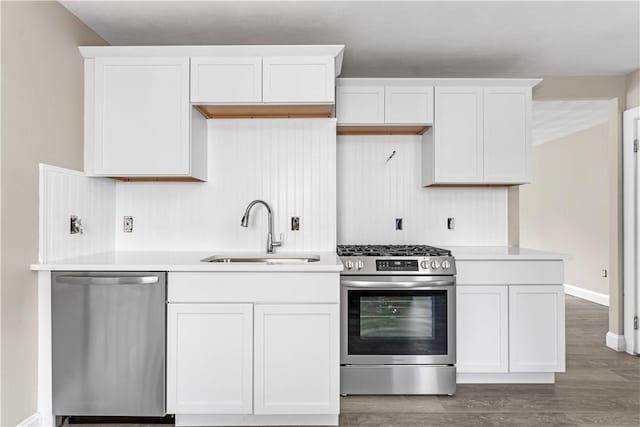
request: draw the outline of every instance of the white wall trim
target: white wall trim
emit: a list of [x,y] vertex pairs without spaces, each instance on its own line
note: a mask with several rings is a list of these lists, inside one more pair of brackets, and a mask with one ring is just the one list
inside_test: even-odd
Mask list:
[[618,352],[621,352],[626,350],[624,336],[616,334],[610,331],[606,335],[606,346]]
[[565,283],[564,286],[565,294],[573,296],[608,307],[609,305],[609,296],[605,294],[582,288]]
[[16,425],[16,427],[36,427],[40,425],[40,417],[39,413],[35,413],[30,416],[26,418]]

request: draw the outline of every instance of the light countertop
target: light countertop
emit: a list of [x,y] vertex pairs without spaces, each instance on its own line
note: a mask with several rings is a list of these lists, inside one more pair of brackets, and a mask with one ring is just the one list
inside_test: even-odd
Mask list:
[[208,252],[166,251],[137,251],[133,252],[119,251],[95,254],[31,265],[31,270],[40,271],[48,271],[53,270],[62,271],[66,270],[77,271],[220,271],[229,272],[233,271],[244,272],[337,272],[343,271],[343,266],[335,252],[324,252],[292,253],[280,252],[276,255],[314,256],[320,256],[320,260],[316,262],[293,264],[235,263],[222,263],[200,262],[201,259],[214,255],[253,257],[265,257],[264,252],[228,252],[212,251]]
[[450,250],[457,261],[486,260],[564,260],[570,258],[564,254],[543,251],[519,247],[499,246],[441,246]]

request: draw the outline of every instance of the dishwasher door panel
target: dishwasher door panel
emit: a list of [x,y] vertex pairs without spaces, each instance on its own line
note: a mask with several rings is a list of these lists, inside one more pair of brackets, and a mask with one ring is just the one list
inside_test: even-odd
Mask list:
[[138,272],[118,273],[98,273],[54,272],[52,279],[52,317],[53,407],[55,415],[120,416],[165,416],[165,368],[166,274]]

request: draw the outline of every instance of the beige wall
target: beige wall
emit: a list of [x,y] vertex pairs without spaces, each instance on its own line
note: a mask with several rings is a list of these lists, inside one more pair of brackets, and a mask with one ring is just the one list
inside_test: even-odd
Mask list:
[[[621,131],[622,113],[626,107],[626,76],[600,76],[546,77],[541,84],[534,88],[533,96],[534,100],[565,100],[594,99],[609,100],[609,113],[606,157],[600,160],[600,164],[606,164],[608,172],[609,198],[608,203],[610,208],[608,224],[609,230],[609,294],[610,298],[609,321],[609,330],[616,334],[623,334],[622,249],[622,151]],[[537,178],[534,174],[534,183]]]
[[0,426],[12,426],[36,412],[37,348],[36,275],[29,271],[29,264],[37,261],[38,245],[38,162],[78,169],[82,168],[83,149],[82,142],[83,116],[83,61],[77,49],[78,45],[101,45],[106,43],[57,2],[3,2],[1,18],[2,101],[1,156],[1,241],[2,268],[0,279],[1,292],[2,372],[2,416]]
[[640,106],[640,69],[626,75],[626,109],[629,109]]
[[565,265],[565,283],[608,295],[609,291],[608,278],[601,278],[601,270],[609,267],[609,203],[608,167],[601,160],[607,156],[607,123],[533,147],[534,183],[520,187],[520,241],[522,246],[571,254]]

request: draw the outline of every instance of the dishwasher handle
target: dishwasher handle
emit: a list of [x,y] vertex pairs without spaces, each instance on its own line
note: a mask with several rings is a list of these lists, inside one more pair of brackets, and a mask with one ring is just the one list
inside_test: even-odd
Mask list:
[[108,276],[58,276],[55,282],[74,285],[138,285],[155,284],[159,282],[159,276],[122,276],[118,277]]

